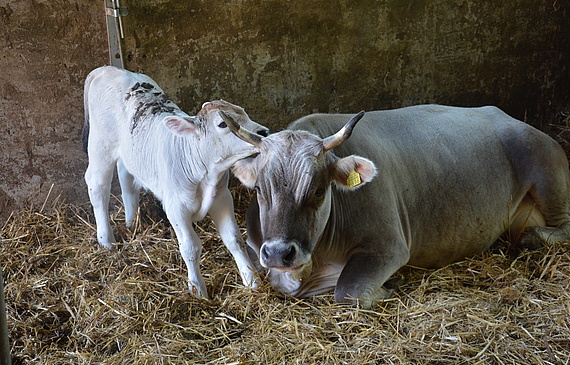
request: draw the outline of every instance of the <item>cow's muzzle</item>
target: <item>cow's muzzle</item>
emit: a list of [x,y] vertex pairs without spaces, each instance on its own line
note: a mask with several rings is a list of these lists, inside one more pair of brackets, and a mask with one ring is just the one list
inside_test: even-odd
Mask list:
[[273,268],[282,270],[295,269],[305,264],[305,262],[300,262],[301,251],[298,243],[294,241],[285,242],[281,241],[271,241],[263,244],[260,250],[260,263],[266,268]]

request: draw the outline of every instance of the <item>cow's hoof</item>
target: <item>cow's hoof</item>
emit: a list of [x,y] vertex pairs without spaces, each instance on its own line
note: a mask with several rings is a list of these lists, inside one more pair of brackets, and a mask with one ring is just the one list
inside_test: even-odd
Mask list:
[[530,250],[536,250],[541,248],[547,243],[550,233],[547,228],[541,227],[529,227],[525,229],[520,240],[519,244],[521,248],[526,248]]

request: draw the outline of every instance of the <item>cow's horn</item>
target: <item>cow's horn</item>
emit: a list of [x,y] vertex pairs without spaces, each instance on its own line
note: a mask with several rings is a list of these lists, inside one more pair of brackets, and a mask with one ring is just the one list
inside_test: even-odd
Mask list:
[[335,148],[342,144],[346,140],[349,138],[355,125],[364,115],[365,111],[363,110],[351,118],[342,129],[335,134],[328,137],[323,140],[323,146],[325,151],[327,151]]
[[231,116],[220,109],[219,113],[222,118],[226,123],[232,132],[239,138],[246,142],[251,144],[256,147],[260,146],[263,137],[244,128]]

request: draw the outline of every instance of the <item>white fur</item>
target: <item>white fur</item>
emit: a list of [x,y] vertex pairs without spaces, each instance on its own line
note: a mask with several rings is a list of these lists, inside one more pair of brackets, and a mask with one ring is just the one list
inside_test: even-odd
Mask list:
[[[85,85],[85,102],[86,124],[89,128],[88,141],[89,164],[85,176],[97,225],[97,239],[102,246],[110,248],[115,241],[109,220],[108,207],[113,171],[116,165],[123,196],[127,225],[132,225],[139,205],[139,189],[145,188],[153,192],[156,197],[162,201],[165,211],[179,241],[180,251],[188,269],[189,289],[198,296],[209,297],[199,266],[202,243],[192,227],[192,222],[202,219],[209,213],[226,245],[235,259],[245,285],[255,287],[256,283],[251,263],[246,252],[246,248],[235,220],[232,198],[227,186],[229,175],[228,169],[238,160],[256,152],[253,147],[234,136],[229,129],[218,126],[222,121],[216,108],[212,106],[198,117],[187,115],[168,99],[154,81],[147,76],[107,66],[96,69],[87,77]],[[220,109],[228,109],[237,113],[239,122],[249,129],[266,129],[248,118],[242,108],[219,100]]]

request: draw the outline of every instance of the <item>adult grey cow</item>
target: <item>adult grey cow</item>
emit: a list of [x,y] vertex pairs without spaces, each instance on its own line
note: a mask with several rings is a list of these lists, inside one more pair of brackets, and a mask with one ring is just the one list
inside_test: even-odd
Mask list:
[[439,267],[482,252],[504,233],[509,232],[518,240],[521,233],[523,242],[533,245],[570,239],[570,177],[566,155],[554,140],[531,126],[510,117],[495,107],[462,108],[433,105],[422,105],[387,111],[367,112],[349,139],[355,124],[364,113],[355,116],[343,127],[349,116],[316,114],[301,118],[285,130],[264,138],[247,132],[236,123],[231,123],[231,129],[241,138],[258,147],[260,154],[234,164],[233,173],[247,186],[258,191],[247,213],[248,243],[256,252],[262,266],[269,270],[270,282],[278,291],[300,297],[321,293],[335,287],[335,301],[348,302],[358,298],[362,307],[369,307],[373,301],[389,297],[391,292],[382,286],[399,268],[406,264],[429,268]]
[[97,239],[102,246],[111,247],[115,240],[110,224],[108,209],[112,176],[116,165],[121,187],[127,225],[132,225],[138,208],[140,187],[148,189],[162,202],[168,218],[174,229],[179,242],[181,254],[187,266],[190,290],[203,297],[208,297],[206,286],[199,268],[202,243],[192,227],[192,222],[203,219],[208,212],[216,225],[223,241],[235,259],[245,285],[255,286],[255,278],[246,248],[235,220],[232,197],[228,189],[229,167],[238,160],[254,153],[256,149],[233,135],[220,115],[220,111],[227,113],[240,125],[263,135],[268,135],[268,129],[252,121],[242,108],[224,101],[215,101],[204,104],[198,116],[190,116],[178,108],[152,79],[144,75],[108,66],[95,69],[86,78],[84,96],[85,108],[84,145],[89,157],[89,164],[85,176],[97,225]]

